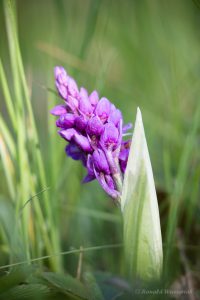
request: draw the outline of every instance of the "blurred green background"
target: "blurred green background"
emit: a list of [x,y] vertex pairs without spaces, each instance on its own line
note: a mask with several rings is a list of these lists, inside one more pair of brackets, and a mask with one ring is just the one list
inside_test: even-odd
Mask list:
[[[137,105],[141,108],[158,195],[164,246],[164,250],[169,240],[171,223],[182,230],[185,246],[189,248],[186,253],[191,269],[198,273],[200,265],[199,244],[200,215],[199,194],[200,170],[200,137],[200,120],[196,113],[200,106],[200,9],[193,1],[179,0],[174,1],[154,0],[131,1],[125,0],[108,1],[104,0],[59,0],[27,1],[17,0],[18,31],[23,60],[37,126],[47,178],[47,183],[55,212],[58,217],[59,230],[61,237],[61,249],[65,250],[71,247],[83,247],[118,243],[122,243],[122,233],[120,213],[95,181],[82,186],[81,181],[84,175],[82,166],[66,157],[64,152],[65,142],[57,135],[54,118],[48,114],[51,108],[62,101],[47,89],[55,90],[53,68],[57,65],[63,65],[69,74],[76,79],[79,85],[87,88],[90,92],[95,89],[99,91],[100,96],[107,96],[123,113],[125,121],[134,123]],[[120,249],[107,249],[86,254],[85,260],[95,269],[111,272],[117,274],[123,274],[122,253]],[[0,52],[11,90],[12,80],[2,2],[0,4]],[[78,257],[65,256],[64,261],[65,268],[74,275]],[[174,252],[173,278],[177,278],[182,271],[180,267],[179,253]],[[7,113],[3,96],[0,89],[0,106],[2,115],[7,119]],[[9,198],[5,182],[1,174],[0,192],[4,197]],[[175,233],[174,248],[176,248],[177,238]],[[3,166],[0,171],[3,175]],[[189,249],[192,244],[193,250]]]

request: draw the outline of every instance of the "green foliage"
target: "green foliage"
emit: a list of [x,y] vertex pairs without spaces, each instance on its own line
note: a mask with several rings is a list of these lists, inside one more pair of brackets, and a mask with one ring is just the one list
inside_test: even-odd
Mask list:
[[[46,191],[42,194],[43,206],[36,200],[31,207],[25,205],[30,197],[36,194],[36,189],[46,186],[46,175],[41,152],[39,146],[38,135],[31,104],[27,82],[25,76],[19,43],[16,20],[15,1],[9,1],[4,1],[4,9],[10,56],[12,74],[14,85],[14,95],[12,98],[9,88],[9,84],[1,60],[0,61],[0,79],[5,100],[12,126],[12,131],[9,129],[1,116],[1,131],[2,131],[0,152],[11,198],[15,203],[15,208],[16,222],[13,227],[20,231],[21,235],[21,243],[25,249],[21,252],[26,252],[26,258],[29,259],[31,253],[41,254],[43,248],[48,252],[59,252],[59,235],[56,228],[57,225],[53,216],[53,212],[49,202],[48,192]],[[49,259],[53,269],[61,269],[59,258],[56,261]],[[38,176],[36,182],[34,180],[34,174],[37,170]],[[33,217],[38,221],[33,224]],[[16,140],[16,148],[13,146]],[[33,152],[30,153],[29,146]],[[52,230],[47,229],[48,225]],[[42,247],[37,243],[42,243]]]
[[67,295],[71,295],[75,298],[80,299],[88,299],[89,297],[89,293],[88,295],[87,291],[81,283],[81,282],[67,274],[64,275],[47,272],[45,273],[43,273],[42,276],[47,282],[54,287],[56,287],[58,290],[59,291]]
[[76,279],[67,274],[58,274],[47,272],[43,273],[35,268],[31,267],[18,267],[13,269],[7,274],[0,277],[0,299],[84,299],[89,299],[89,296],[87,294],[87,289]]

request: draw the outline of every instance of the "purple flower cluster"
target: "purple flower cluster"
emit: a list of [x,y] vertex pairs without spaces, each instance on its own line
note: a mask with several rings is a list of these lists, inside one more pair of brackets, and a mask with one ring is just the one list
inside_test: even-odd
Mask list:
[[55,82],[59,94],[64,100],[64,104],[54,107],[51,111],[52,114],[59,117],[56,121],[56,125],[59,129],[58,134],[68,142],[66,149],[66,154],[75,160],[80,160],[87,169],[87,174],[82,182],[88,182],[97,179],[105,191],[114,199],[119,200],[122,185],[123,175],[126,168],[130,146],[130,140],[124,141],[122,139],[126,132],[133,125],[129,124],[124,126],[121,111],[105,97],[99,98],[97,91],[93,91],[90,95],[83,86],[79,89],[74,79],[69,76],[63,67],[55,67]]

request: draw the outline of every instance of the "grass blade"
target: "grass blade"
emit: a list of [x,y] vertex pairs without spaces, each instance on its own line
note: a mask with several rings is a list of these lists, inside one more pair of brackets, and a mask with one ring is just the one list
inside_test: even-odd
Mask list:
[[13,177],[14,175],[14,167],[11,159],[7,148],[1,135],[1,132],[0,134],[0,155],[2,163],[6,178],[9,192],[10,196],[13,201],[15,200],[15,189]]
[[12,124],[14,129],[16,129],[16,122],[14,106],[12,102],[11,96],[10,93],[8,86],[8,81],[7,81],[5,73],[1,59],[0,57],[0,81],[2,88],[2,89],[4,96],[8,111]]

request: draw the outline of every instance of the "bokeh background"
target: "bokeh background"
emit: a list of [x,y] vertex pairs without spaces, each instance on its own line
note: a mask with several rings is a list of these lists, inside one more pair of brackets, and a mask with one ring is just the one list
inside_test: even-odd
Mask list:
[[[81,181],[85,173],[80,164],[67,158],[64,151],[65,143],[57,134],[54,117],[49,115],[49,109],[62,101],[52,92],[55,90],[53,68],[57,65],[63,65],[69,74],[76,79],[79,85],[87,88],[89,92],[96,89],[100,95],[109,98],[123,113],[125,121],[134,123],[137,106],[141,108],[158,196],[164,246],[164,250],[167,243],[167,230],[170,222],[174,222],[175,226],[181,230],[185,247],[185,254],[191,268],[198,278],[200,263],[199,249],[200,207],[199,203],[200,157],[199,147],[200,119],[197,114],[200,104],[200,11],[197,1],[187,0],[145,0],[139,1],[117,0],[113,1],[101,0],[58,0],[29,1],[17,0],[18,29],[23,61],[25,69],[43,157],[47,175],[47,183],[58,221],[61,249],[75,248],[118,243],[122,243],[122,230],[120,213],[96,182],[83,185]],[[83,259],[95,270],[107,271],[118,275],[123,274],[123,262],[121,249],[88,252]],[[2,2],[0,5],[0,52],[9,82],[12,90],[12,80],[4,15]],[[176,280],[184,273],[177,244],[178,239],[175,233],[174,248],[174,262],[171,267],[172,271],[172,282]],[[74,275],[78,257],[65,256],[62,261],[66,270]],[[9,198],[3,174],[3,168],[0,163],[1,180],[0,185],[0,192],[5,198]],[[1,113],[6,120],[8,118],[3,95],[0,89],[0,103]],[[178,213],[174,217],[173,212],[176,205]],[[2,265],[6,259],[5,254],[1,260]]]

